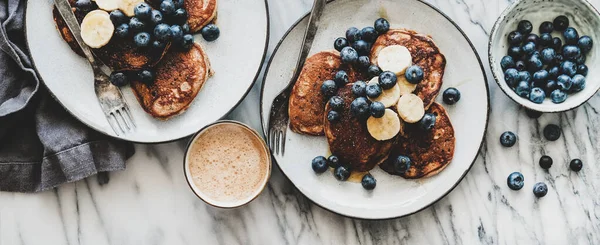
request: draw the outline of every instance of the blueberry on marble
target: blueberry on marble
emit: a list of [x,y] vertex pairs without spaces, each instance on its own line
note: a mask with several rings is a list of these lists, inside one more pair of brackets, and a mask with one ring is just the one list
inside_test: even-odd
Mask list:
[[367,84],[366,91],[367,97],[372,98],[376,98],[380,96],[383,91],[381,86],[377,83]]
[[405,76],[406,80],[410,83],[413,84],[417,84],[423,80],[424,74],[423,70],[420,66],[416,65],[412,65],[406,69]]
[[344,109],[344,99],[339,96],[332,96],[329,100],[329,104],[330,108],[334,111],[338,111],[339,112]]
[[580,171],[581,170],[583,166],[583,162],[579,159],[572,159],[569,165],[570,169],[576,172]]
[[554,61],[556,54],[554,49],[552,48],[546,48],[541,51],[541,57],[543,64],[550,64]]
[[460,100],[461,96],[461,94],[459,90],[453,87],[449,87],[451,88],[447,88],[443,93],[443,100],[445,104],[452,105],[456,103]]
[[363,81],[359,81],[361,80],[354,82],[351,89],[353,93],[354,96],[358,97],[362,97],[366,96],[366,88],[367,84]]
[[509,68],[515,68],[516,66],[514,59],[510,56],[505,56],[501,59],[500,64],[503,70],[505,70]]
[[559,89],[555,89],[550,95],[551,101],[556,104],[558,104],[562,103],[567,99],[567,95],[565,91]]
[[514,87],[517,82],[520,81],[521,81],[521,79],[519,75],[521,73],[514,68],[508,68],[504,73],[504,78],[506,82],[510,87]]
[[337,88],[336,83],[332,80],[327,80],[323,82],[323,83],[320,90],[322,94],[326,97],[330,97],[336,94],[337,90]]
[[563,32],[563,36],[566,44],[570,44],[574,45],[578,43],[579,37],[578,33],[576,29],[572,27],[567,27]]
[[406,156],[402,155],[400,155],[395,158],[392,164],[393,164],[393,170],[398,174],[402,174],[409,170],[412,163],[410,158]]
[[561,62],[560,69],[561,73],[564,74],[568,76],[574,76],[577,72],[577,65],[573,62],[568,60]]
[[378,76],[380,75],[382,71],[378,66],[373,64],[374,65],[369,66],[368,70],[367,71],[370,76],[375,77],[373,76]]
[[536,119],[540,117],[543,113],[538,111],[533,110],[526,108],[525,110],[526,114],[529,118]]
[[321,156],[318,156],[314,158],[311,163],[313,171],[316,173],[321,173],[325,172],[328,168],[327,160],[325,157]]
[[552,38],[552,43],[548,46],[556,50],[560,50],[562,46],[562,40],[560,38],[556,37]]
[[509,33],[507,39],[509,44],[513,45],[517,45],[521,43],[522,42],[524,37],[523,36],[520,32],[516,31],[513,31]]
[[507,54],[512,57],[512,58],[516,60],[519,59],[522,55],[522,48],[519,46],[513,46],[508,49]]
[[568,60],[573,60],[580,56],[581,55],[581,51],[580,48],[574,45],[565,45],[563,48],[562,53],[563,57]]
[[519,72],[527,70],[526,69],[526,65],[524,61],[523,60],[519,60],[515,62],[515,67]]
[[515,89],[515,92],[521,97],[528,98],[530,93],[531,89],[530,83],[525,81],[520,81],[517,85]]
[[511,131],[507,131],[503,133],[502,133],[500,137],[500,144],[506,147],[511,147],[515,144],[517,140],[517,136],[512,132]]
[[390,23],[384,18],[378,18],[374,23],[374,27],[377,32],[377,33],[382,34],[387,32],[390,28]]
[[376,186],[377,181],[376,180],[371,174],[367,174],[365,175],[364,175],[361,181],[361,184],[364,189],[369,190],[373,190]]
[[348,64],[353,64],[357,62],[358,60],[359,55],[357,51],[353,48],[348,46],[349,47],[344,47],[340,53],[341,59],[343,63]]
[[536,49],[536,44],[532,42],[529,42],[524,45],[523,44],[522,50],[524,54],[531,55]]
[[374,27],[372,27],[368,26],[370,27],[365,27],[361,30],[360,34],[363,41],[364,40],[369,43],[372,43],[377,39],[378,35],[378,34]]
[[566,16],[562,15],[558,16],[553,20],[554,29],[558,31],[564,31],[569,25],[569,20]]
[[335,155],[330,155],[327,159],[328,166],[332,168],[335,168],[340,165],[339,158]]
[[390,89],[394,87],[397,83],[397,77],[395,73],[389,71],[385,71],[380,74],[378,79],[380,86],[384,89]]
[[539,41],[539,36],[537,34],[533,34],[533,32],[531,35],[530,33],[524,41],[524,43],[532,42],[533,43],[537,45]]
[[341,52],[341,50],[345,47],[349,46],[349,43],[347,39],[343,37],[338,37],[334,42],[334,47],[336,50]]
[[358,68],[362,71],[364,71],[368,69],[371,65],[371,64],[370,60],[368,56],[359,56],[358,63]]
[[361,39],[361,32],[358,28],[354,27],[350,27],[346,32],[346,39],[351,43],[355,42],[356,41]]
[[383,117],[385,113],[385,109],[386,109],[384,104],[380,102],[372,102],[370,106],[370,110],[371,116],[376,117],[374,118],[379,118]]
[[356,40],[352,45],[353,48],[357,51],[360,56],[364,56],[369,55],[370,51],[370,44],[363,40]]
[[588,53],[592,48],[593,44],[593,40],[588,36],[582,36],[578,41],[577,45],[581,50],[584,53]]
[[349,82],[349,78],[347,72],[343,70],[338,70],[340,71],[337,71],[334,77],[334,80],[338,88],[340,88],[344,86]]
[[358,97],[351,103],[350,110],[352,114],[356,117],[360,119],[367,119],[370,114],[370,109],[368,101],[365,97]]
[[583,75],[577,74],[571,79],[572,86],[570,88],[572,92],[577,92],[582,91],[585,87],[586,82],[586,78]]
[[552,166],[553,162],[553,160],[550,156],[544,155],[540,158],[539,163],[540,167],[547,170],[548,169]]
[[420,129],[424,131],[430,131],[435,127],[436,119],[436,115],[432,113],[425,113],[423,117],[419,120],[418,124]]
[[507,184],[510,189],[515,190],[521,190],[524,185],[524,176],[519,172],[512,172],[507,178]]
[[330,122],[334,123],[339,121],[341,117],[340,113],[332,110],[333,111],[329,111],[327,115],[327,120]]
[[533,26],[531,22],[527,20],[522,20],[518,23],[517,30],[518,32],[524,35],[527,35],[531,33],[533,29]]
[[577,66],[577,74],[579,74],[583,76],[587,76],[588,72],[588,68],[585,64],[581,64]]
[[539,198],[539,197],[543,197],[547,194],[548,190],[547,186],[545,183],[541,182],[534,184],[533,191],[534,195]]
[[561,90],[568,91],[572,86],[572,79],[568,75],[562,74],[564,75],[559,75],[557,78],[557,84]]
[[542,47],[547,47],[553,44],[552,43],[553,38],[550,33],[543,33],[541,34],[540,35],[539,46]]
[[544,100],[546,96],[544,90],[538,87],[534,87],[531,91],[529,96],[529,100],[534,103],[540,104],[543,103]]
[[350,176],[350,172],[348,168],[342,165],[339,166],[334,169],[334,177],[339,181],[346,181]]
[[544,128],[543,133],[544,137],[548,140],[551,141],[555,141],[559,139],[561,135],[561,128],[557,125],[553,124],[549,124]]

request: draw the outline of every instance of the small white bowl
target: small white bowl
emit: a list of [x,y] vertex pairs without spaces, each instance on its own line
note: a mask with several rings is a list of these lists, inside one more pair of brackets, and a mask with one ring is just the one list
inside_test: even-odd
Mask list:
[[[594,96],[600,88],[600,54],[600,32],[596,31],[600,28],[600,14],[587,0],[517,0],[504,11],[497,20],[491,32],[488,47],[490,68],[498,85],[512,100],[525,107],[540,112],[560,112],[573,109],[581,105]],[[586,64],[589,71],[586,77],[586,86],[584,90],[569,95],[564,103],[557,104],[553,103],[547,94],[545,101],[541,104],[537,104],[517,95],[506,83],[504,79],[504,73],[500,65],[500,60],[507,55],[507,51],[510,46],[506,38],[510,32],[516,29],[520,20],[529,20],[533,25],[532,33],[539,34],[539,25],[545,21],[553,21],[555,17],[563,14],[569,18],[569,26],[576,28],[580,36],[586,35],[591,37],[595,43],[593,48],[587,55]],[[560,32],[554,31],[551,36],[563,38]]]

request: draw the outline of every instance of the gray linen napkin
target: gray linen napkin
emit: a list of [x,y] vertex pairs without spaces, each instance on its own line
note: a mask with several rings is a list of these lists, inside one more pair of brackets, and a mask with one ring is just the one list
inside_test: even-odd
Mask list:
[[0,152],[0,191],[31,192],[46,190],[67,182],[77,181],[97,173],[125,169],[125,160],[134,153],[133,146],[129,143],[111,138],[90,129],[74,118],[52,98],[33,68],[25,42],[24,33],[24,20],[25,0],[2,0],[0,4]]

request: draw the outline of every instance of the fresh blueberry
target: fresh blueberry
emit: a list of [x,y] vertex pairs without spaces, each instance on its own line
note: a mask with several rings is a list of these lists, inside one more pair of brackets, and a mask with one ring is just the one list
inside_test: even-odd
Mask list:
[[509,57],[510,56],[514,59],[519,59],[522,55],[522,50],[520,46],[513,46],[509,48],[507,53],[508,53]]
[[112,22],[115,27],[120,25],[124,23],[128,23],[129,19],[122,11],[117,9],[110,12],[110,18]]
[[577,44],[583,53],[585,53],[589,52],[592,48],[593,44],[593,40],[588,36],[583,36],[578,40]]
[[352,86],[352,93],[357,97],[362,97],[366,96],[366,86],[367,86],[365,82],[360,80],[355,82],[354,82]]
[[171,0],[163,0],[160,4],[159,8],[162,13],[167,16],[169,16],[173,15],[176,10],[176,8],[175,3]]
[[[555,60],[554,65],[560,66],[560,65],[564,60],[564,58],[561,53],[557,53],[555,56]],[[558,49],[559,51],[562,49]]]
[[552,166],[553,162],[552,158],[546,155],[545,155],[540,158],[539,163],[540,167],[547,170],[548,169]]
[[123,72],[112,72],[110,75],[110,82],[114,85],[118,87],[121,87],[126,85],[130,82],[129,81],[125,73]]
[[406,69],[405,76],[405,77],[409,83],[416,84],[417,84],[423,80],[424,74],[423,69],[419,66],[416,65],[412,65]]
[[577,58],[575,58],[574,62],[578,65],[585,64],[586,59],[586,55],[582,55],[578,56]]
[[396,157],[393,162],[393,170],[398,174],[402,174],[406,172],[410,169],[412,163],[409,157],[401,155],[397,157]]
[[170,38],[171,37],[170,26],[166,24],[158,24],[154,29],[154,37],[159,40],[162,41],[168,41]]
[[517,140],[517,137],[513,132],[507,131],[503,133],[502,133],[500,137],[500,144],[506,147],[511,147],[515,144]]
[[387,32],[390,28],[390,24],[387,20],[383,18],[378,18],[374,23],[374,27],[377,32],[377,33],[382,34]]
[[166,42],[161,41],[157,40],[154,40],[151,45],[153,49],[158,51],[162,53],[163,50],[166,46]]
[[566,16],[562,15],[558,16],[553,20],[554,29],[558,31],[564,31],[569,25],[569,20]]
[[554,124],[549,124],[544,128],[543,133],[544,137],[548,140],[551,141],[555,141],[559,139],[561,135],[561,130],[559,126]]
[[546,48],[541,51],[541,59],[544,64],[550,64],[554,61],[555,57],[555,50],[551,48]]
[[320,89],[322,94],[326,97],[330,97],[336,94],[337,90],[337,87],[334,81],[332,80],[327,80],[325,81],[324,81]]
[[505,56],[501,59],[500,64],[503,70],[505,70],[509,68],[515,68],[516,66],[516,65],[512,57],[510,56]]
[[524,45],[523,45],[522,49],[523,53],[528,54],[526,55],[530,55],[536,50],[536,46],[535,43],[531,42],[529,42]]
[[365,55],[366,56],[359,56],[357,66],[358,64],[358,68],[363,71],[367,70],[371,65],[371,63],[369,57]]
[[544,70],[540,70],[536,72],[535,72],[532,77],[534,82],[538,84],[542,84],[546,82],[548,80],[549,76],[549,75],[548,71]]
[[357,62],[358,60],[359,55],[357,51],[354,48],[350,47],[344,47],[340,53],[342,63],[349,64],[353,64]]
[[339,166],[340,166],[339,158],[335,155],[330,155],[327,159],[327,160],[329,167],[334,168],[338,167]]
[[570,169],[576,172],[578,172],[582,169],[583,165],[583,162],[579,159],[573,159],[570,163],[569,165]]
[[137,47],[146,47],[149,45],[150,41],[151,38],[149,33],[145,32],[140,32],[134,36],[134,42]]
[[544,90],[538,87],[534,87],[531,91],[529,96],[529,100],[534,103],[540,104],[543,103],[544,100],[546,96]]
[[528,37],[524,40],[524,44],[525,43],[531,42],[537,45],[539,42],[539,36],[535,34],[532,33],[527,36]]
[[362,56],[369,55],[370,51],[370,44],[363,40],[358,40],[352,44],[352,46],[358,53],[358,54]]
[[214,24],[208,24],[201,29],[201,34],[203,38],[207,41],[213,41],[219,38],[220,34],[220,31],[218,27]]
[[518,95],[525,98],[528,98],[530,93],[531,89],[530,83],[525,81],[520,81],[517,85],[515,89],[515,91],[517,94]]
[[335,74],[334,79],[335,83],[336,82],[337,87],[339,87],[340,88],[344,86],[349,82],[349,78],[347,73],[343,70],[340,70]]
[[174,12],[172,17],[171,18],[172,22],[175,24],[183,25],[187,21],[188,17],[188,14],[186,10],[182,8],[179,8]]
[[567,94],[563,91],[559,89],[555,89],[550,95],[550,97],[553,103],[558,104],[562,103],[566,100],[567,96]]
[[436,119],[436,115],[432,113],[425,113],[418,123],[420,129],[425,131],[429,131],[433,129],[435,127]]
[[338,37],[334,42],[334,48],[338,51],[340,51],[345,47],[349,46],[349,43],[347,39],[343,37]]
[[127,37],[129,34],[129,29],[130,29],[128,24],[126,23],[122,23],[124,24],[120,24],[115,30],[115,33],[118,37],[123,38]]
[[144,22],[140,21],[137,17],[131,17],[129,21],[130,33],[137,33],[143,31],[145,26]]
[[75,3],[75,7],[80,10],[85,12],[93,10],[95,7],[95,5],[93,1],[89,0],[77,0]]
[[190,32],[190,28],[188,23],[186,23],[181,26],[183,31],[184,31],[185,34],[189,34]]
[[534,195],[539,198],[539,197],[543,197],[547,194],[548,190],[547,186],[545,183],[541,182],[534,184],[533,191]]
[[151,16],[152,9],[147,3],[143,2],[138,4],[134,7],[134,11],[135,17],[136,17],[141,20],[150,20]]
[[585,87],[586,82],[586,78],[582,75],[580,74],[576,74],[578,75],[573,76],[572,80],[571,78],[572,85],[570,89],[574,92],[578,92],[584,89]]
[[581,64],[577,66],[577,74],[579,74],[583,76],[587,76],[588,72],[588,68],[585,64]]
[[567,60],[562,63],[560,67],[562,75],[563,74],[565,74],[569,76],[573,76],[576,74],[577,70],[576,64],[574,62],[570,61]]
[[361,184],[364,189],[369,190],[373,190],[376,186],[377,181],[376,180],[371,174],[367,174],[365,175],[364,175],[361,181]]
[[539,46],[542,47],[548,47],[552,45],[553,43],[553,38],[550,33],[543,33],[540,35]]
[[540,116],[544,113],[540,112],[526,108],[525,110],[526,114],[529,118],[536,119],[540,117]]
[[329,100],[329,105],[333,111],[337,111],[339,112],[343,110],[344,108],[344,100],[339,96],[332,96]]
[[138,78],[140,82],[142,82],[146,84],[150,84],[153,83],[155,78],[154,73],[153,71],[146,69],[142,69],[144,70],[140,70],[137,74],[137,78]]
[[533,28],[532,24],[530,21],[526,20],[522,20],[518,23],[517,30],[518,32],[524,34],[522,35],[527,35],[531,33]]
[[370,106],[370,110],[371,116],[376,117],[374,118],[379,118],[383,117],[385,113],[385,109],[386,109],[384,104],[380,102],[372,102]]
[[514,45],[518,45],[522,42],[524,37],[523,36],[520,32],[516,31],[513,31],[509,33],[507,39],[509,43],[509,44]]
[[557,84],[559,88],[565,91],[568,91],[572,86],[572,79],[568,75],[562,74],[557,77]]
[[369,66],[368,70],[368,74],[373,77],[378,76],[382,73],[382,70],[376,65],[372,65],[370,66]]
[[577,44],[578,40],[579,40],[579,36],[576,29],[572,27],[569,27],[564,30],[563,35],[564,39],[566,44],[570,44],[574,45]]
[[565,58],[569,60],[573,60],[581,55],[581,51],[580,48],[574,45],[565,45],[563,48],[562,53],[564,57]]
[[553,39],[552,37],[552,43],[548,46],[554,49],[555,50],[561,50],[562,44],[562,40],[559,38],[558,37],[554,37]]
[[560,90],[561,88],[555,80],[549,80],[543,85],[542,89],[543,88],[545,93],[551,95],[551,99],[552,97],[552,92],[555,90]]
[[447,105],[452,105],[456,103],[460,100],[461,96],[461,94],[459,90],[453,87],[449,87],[451,88],[447,88],[443,93],[443,99],[444,103],[449,104]]
[[554,26],[552,22],[548,21],[544,21],[546,22],[542,22],[539,28],[539,32],[542,33],[550,33],[554,30]]
[[379,76],[379,80],[378,80],[381,87],[386,90],[389,89],[393,88],[396,85],[397,81],[397,77],[395,73],[388,71],[384,71],[386,72],[382,72]]
[[517,82],[522,81],[519,76],[519,72],[514,68],[510,68],[506,70],[504,74],[504,78],[506,82],[510,87],[514,87],[517,83]]
[[515,62],[515,67],[519,72],[527,70],[526,69],[526,65],[524,61],[520,60],[517,60],[519,61]]
[[515,82],[515,86],[518,81],[523,81],[530,82],[532,81],[532,77],[530,72],[526,71],[519,71],[517,77],[518,77]]
[[157,25],[161,23],[163,23],[163,17],[162,13],[158,10],[152,10],[151,13],[150,22],[151,22],[155,25]]
[[553,66],[553,67],[546,68],[548,69],[549,77],[551,79],[556,79],[558,76],[560,72],[560,70],[557,66]]
[[181,42],[181,47],[185,49],[186,50],[188,50],[193,46],[194,42],[194,36],[191,34],[185,34]]
[[507,179],[507,184],[510,189],[515,190],[521,190],[524,185],[524,177],[521,173],[517,172],[514,172],[510,174]]
[[356,117],[360,119],[367,119],[370,114],[370,109],[368,101],[365,97],[358,97],[351,103],[350,110],[352,114]]
[[338,121],[339,121],[341,116],[340,116],[339,112],[335,111],[329,111],[327,115],[327,120],[330,122],[334,123]]
[[313,171],[316,173],[321,173],[325,172],[328,168],[327,160],[325,157],[321,156],[318,156],[314,158],[311,163]]
[[371,83],[373,84],[368,84],[366,88],[366,93],[369,98],[376,98],[380,96],[383,91],[382,92],[382,87],[377,83]]
[[344,166],[341,165],[336,168],[335,167],[334,174],[335,178],[339,181],[345,181],[348,179],[350,175],[350,171]]
[[352,43],[358,40],[361,40],[361,32],[358,28],[354,27],[350,27],[346,32],[346,39],[351,43]]
[[171,39],[176,42],[181,42],[183,38],[184,32],[183,34],[183,29],[178,25],[173,25],[169,27],[169,34]]
[[180,8],[184,7],[185,1],[186,0],[173,0],[174,3],[176,8]]
[[374,43],[378,36],[378,34],[374,27],[364,27],[361,31],[361,36],[362,40],[364,40],[369,43]]

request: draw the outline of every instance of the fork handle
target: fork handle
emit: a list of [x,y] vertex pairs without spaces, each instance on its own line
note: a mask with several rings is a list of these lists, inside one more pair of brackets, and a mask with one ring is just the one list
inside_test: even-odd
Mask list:
[[78,22],[73,12],[68,0],[54,0],[55,5],[60,14],[64,20],[76,41],[79,46],[92,66],[93,69],[98,69],[99,66],[94,57],[89,46],[86,45],[81,36],[81,30]]

